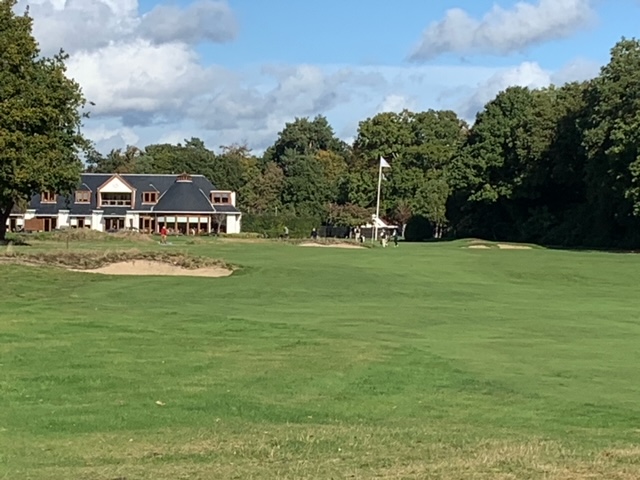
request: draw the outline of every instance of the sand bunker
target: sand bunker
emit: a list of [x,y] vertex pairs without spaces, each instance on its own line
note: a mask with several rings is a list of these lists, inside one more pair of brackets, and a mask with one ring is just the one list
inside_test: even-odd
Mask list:
[[466,248],[473,249],[489,249],[491,248],[487,245],[471,245]]
[[324,247],[333,248],[354,249],[363,249],[364,247],[352,244],[346,243],[323,244],[311,242],[308,242],[299,244],[299,246],[306,247]]
[[144,260],[134,260],[114,263],[95,269],[84,269],[86,270],[73,269],[73,271],[80,272],[94,273],[112,275],[133,275],[156,276],[186,276],[209,277],[225,277],[232,274],[232,270],[218,266],[189,269],[163,262]]
[[532,249],[532,247],[524,245],[520,245],[502,244],[497,244],[497,247],[501,249],[512,250],[528,250]]

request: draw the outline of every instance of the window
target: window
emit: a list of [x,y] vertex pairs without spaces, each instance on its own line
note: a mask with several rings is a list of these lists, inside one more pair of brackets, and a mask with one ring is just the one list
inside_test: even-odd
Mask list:
[[76,191],[75,198],[75,203],[81,203],[83,204],[90,203],[91,196],[91,192],[89,191]]
[[41,203],[56,203],[56,195],[55,193],[50,191],[46,191],[41,193]]
[[211,195],[212,203],[220,205],[221,204],[229,204],[230,202],[230,193],[214,192]]
[[131,193],[101,193],[101,206],[131,206]]
[[158,196],[158,192],[143,192],[143,203],[148,204],[153,204],[157,203]]

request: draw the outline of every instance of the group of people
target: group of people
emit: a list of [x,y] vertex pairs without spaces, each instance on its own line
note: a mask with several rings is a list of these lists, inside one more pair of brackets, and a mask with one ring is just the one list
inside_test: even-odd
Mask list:
[[[392,234],[390,235],[388,231],[384,229],[381,229],[379,235],[379,239],[383,248],[387,247],[389,240],[390,236],[394,244],[394,247],[398,247],[399,236],[397,229],[394,229]],[[352,230],[355,240],[361,243],[365,243],[365,236],[361,234],[360,228],[357,227]],[[310,237],[313,241],[317,240],[319,234],[317,228],[314,227],[311,232]],[[288,230],[285,226],[285,238],[288,238]]]
[[[380,231],[380,235],[379,236],[382,247],[385,248],[387,247],[389,239],[389,233],[384,229]],[[394,243],[394,247],[398,247],[398,242],[399,238],[397,229],[394,229],[393,233],[392,233],[391,237]]]

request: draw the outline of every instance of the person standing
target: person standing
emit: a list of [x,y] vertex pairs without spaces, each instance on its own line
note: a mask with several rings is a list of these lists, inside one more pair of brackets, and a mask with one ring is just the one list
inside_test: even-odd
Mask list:
[[314,241],[317,240],[318,234],[317,229],[315,227],[312,229],[311,236],[311,237]]
[[397,229],[394,229],[393,234],[394,249],[396,247],[398,247],[398,233]]
[[285,226],[284,229],[284,236],[283,234],[284,239],[289,239],[289,230],[287,226]]
[[161,238],[161,242],[162,244],[166,244],[167,242],[167,230],[166,226],[163,225],[160,231]]
[[386,248],[387,246],[388,239],[386,230],[383,229],[380,234],[380,238],[381,242],[383,248]]

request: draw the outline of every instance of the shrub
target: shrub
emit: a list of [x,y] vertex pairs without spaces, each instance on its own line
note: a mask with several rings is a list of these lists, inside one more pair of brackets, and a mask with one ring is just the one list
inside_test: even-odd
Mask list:
[[427,240],[433,238],[433,226],[429,220],[422,216],[413,216],[407,223],[405,231],[405,240],[409,242],[418,242]]

